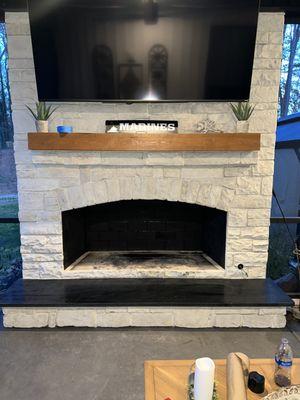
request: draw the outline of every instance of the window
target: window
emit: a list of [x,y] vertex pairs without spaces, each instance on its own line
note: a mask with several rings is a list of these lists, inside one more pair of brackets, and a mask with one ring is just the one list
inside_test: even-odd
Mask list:
[[279,116],[276,139],[274,181],[273,186],[274,190],[271,217],[268,270],[268,275],[273,278],[277,278],[289,272],[298,273],[298,258],[294,248],[300,245],[300,124],[300,24],[286,24],[284,30],[284,38],[279,100]]
[[279,113],[280,117],[284,117],[288,115],[300,112],[300,24],[286,24],[284,30],[284,37],[283,50],[282,65],[280,85],[279,106]]
[[5,24],[0,22],[0,291],[8,287],[13,281],[21,276],[20,238],[18,219],[18,210],[16,176],[13,149],[13,128],[11,114],[11,107],[9,87],[7,61],[8,63],[7,44],[5,28]]

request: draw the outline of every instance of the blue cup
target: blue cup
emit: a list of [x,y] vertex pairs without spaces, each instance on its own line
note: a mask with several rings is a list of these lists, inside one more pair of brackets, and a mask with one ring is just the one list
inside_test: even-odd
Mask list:
[[57,132],[60,133],[72,133],[73,131],[73,127],[71,126],[57,126]]

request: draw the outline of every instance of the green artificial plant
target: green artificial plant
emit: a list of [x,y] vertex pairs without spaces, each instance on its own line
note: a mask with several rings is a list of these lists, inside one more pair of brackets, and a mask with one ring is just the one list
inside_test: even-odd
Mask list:
[[233,112],[238,121],[247,121],[251,116],[255,108],[256,107],[252,106],[247,102],[238,102],[237,104],[233,104],[231,103],[230,105]]
[[37,102],[35,103],[36,109],[36,111],[33,111],[33,109],[26,105],[27,108],[30,112],[36,121],[47,121],[57,109],[59,107],[54,108],[53,109],[51,105],[48,106],[47,107],[45,102]]

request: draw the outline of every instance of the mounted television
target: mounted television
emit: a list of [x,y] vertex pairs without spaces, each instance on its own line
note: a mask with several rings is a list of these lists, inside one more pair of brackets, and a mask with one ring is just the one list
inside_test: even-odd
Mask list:
[[249,94],[255,45],[259,0],[49,0],[29,0],[30,21],[39,100],[52,101],[192,101],[231,101],[249,99]]

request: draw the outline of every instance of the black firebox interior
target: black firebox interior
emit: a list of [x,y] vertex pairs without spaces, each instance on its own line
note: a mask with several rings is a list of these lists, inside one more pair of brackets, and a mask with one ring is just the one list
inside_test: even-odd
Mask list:
[[81,208],[62,212],[64,260],[65,269],[83,254],[88,251],[151,251],[153,257],[153,251],[167,250],[172,251],[203,251],[222,267],[224,267],[225,259],[226,227],[227,212],[203,206],[185,203],[156,200],[124,200]]

